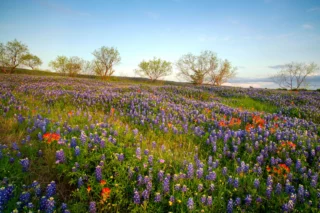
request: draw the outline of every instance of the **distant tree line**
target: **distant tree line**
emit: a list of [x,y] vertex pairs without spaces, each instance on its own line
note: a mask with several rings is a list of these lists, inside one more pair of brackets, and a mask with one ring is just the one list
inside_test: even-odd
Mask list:
[[[177,77],[196,85],[200,85],[205,83],[219,86],[236,76],[236,67],[231,66],[231,61],[219,59],[215,53],[207,50],[208,51],[202,51],[198,56],[190,53],[182,56],[175,64],[179,72]],[[120,63],[121,59],[119,51],[115,48],[102,46],[101,48],[94,50],[92,54],[95,58],[90,62],[76,56],[69,57],[65,56],[57,56],[55,60],[50,61],[49,66],[56,72],[73,77],[79,74],[94,74],[103,78],[107,79],[115,73],[114,67]],[[0,66],[4,73],[12,73],[16,67],[28,67],[35,69],[43,64],[40,58],[30,53],[28,47],[15,39],[4,44],[0,43]],[[282,88],[291,88],[289,89],[299,88],[306,84],[306,77],[314,74],[318,68],[314,63],[309,64],[297,63],[286,64],[283,70],[282,70],[270,78]],[[149,61],[144,60],[138,64],[138,68],[134,70],[136,74],[142,77],[146,77],[153,81],[155,81],[172,74],[173,63],[155,57]]]

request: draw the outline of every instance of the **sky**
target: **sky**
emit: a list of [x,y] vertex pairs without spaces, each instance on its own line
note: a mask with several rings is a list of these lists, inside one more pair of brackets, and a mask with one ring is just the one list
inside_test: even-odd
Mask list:
[[[278,71],[281,65],[292,62],[314,62],[320,65],[320,0],[167,0],[47,0],[0,0],[0,42],[4,43],[16,39],[28,45],[30,52],[40,57],[43,62],[42,69],[50,69],[47,64],[59,55],[72,56],[78,56],[87,60],[93,60],[92,52],[102,46],[116,47],[120,53],[121,63],[115,67],[115,75],[124,76],[135,76],[134,70],[142,60],[147,60],[157,57],[174,63],[183,55],[188,53],[199,54],[204,50],[210,50],[216,53],[220,59],[228,59],[237,69],[237,79],[246,79],[244,83],[252,81],[256,83],[256,87],[264,87],[263,82],[257,84],[260,78],[266,78]],[[174,66],[172,75],[164,78],[168,80],[177,80],[176,75],[178,71]]]

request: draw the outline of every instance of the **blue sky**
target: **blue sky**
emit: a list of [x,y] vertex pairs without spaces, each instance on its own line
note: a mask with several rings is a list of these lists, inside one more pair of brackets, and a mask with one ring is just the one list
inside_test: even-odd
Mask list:
[[[180,56],[190,52],[198,55],[202,50],[212,50],[222,59],[229,59],[233,65],[238,67],[238,76],[246,78],[260,78],[269,76],[277,70],[273,66],[281,65],[292,61],[303,62],[315,62],[320,65],[320,0],[314,0],[180,0],[93,0],[89,1],[75,0],[12,0],[8,1],[0,1],[0,42],[4,43],[15,38],[27,44],[31,52],[41,57],[44,63],[42,68],[47,69],[49,61],[54,59],[57,55],[78,56],[91,61],[93,51],[102,46],[113,46],[118,48],[122,59],[121,64],[115,67],[117,75],[135,76],[133,71],[141,60],[157,57],[174,62],[178,60]],[[177,69],[174,74],[166,79],[174,80]]]

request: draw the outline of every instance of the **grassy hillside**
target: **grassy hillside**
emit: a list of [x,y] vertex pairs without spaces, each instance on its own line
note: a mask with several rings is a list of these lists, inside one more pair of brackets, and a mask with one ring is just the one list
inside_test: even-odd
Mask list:
[[[188,83],[171,81],[159,80],[155,82],[153,82],[150,80],[146,78],[136,77],[130,77],[116,76],[112,76],[107,80],[113,82],[118,82],[138,84],[145,84],[164,85],[189,85]],[[40,76],[66,76],[64,74],[49,71],[37,70],[30,70],[28,69],[18,68],[12,73],[17,74],[33,75]],[[102,79],[99,76],[91,75],[80,74],[75,77],[80,78],[98,79]]]

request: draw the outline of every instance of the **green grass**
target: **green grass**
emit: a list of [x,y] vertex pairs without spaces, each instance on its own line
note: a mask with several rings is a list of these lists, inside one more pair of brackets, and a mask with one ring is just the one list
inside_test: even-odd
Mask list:
[[[171,81],[162,80],[152,81],[150,79],[141,77],[132,77],[114,76],[110,76],[107,81],[111,82],[115,82],[131,84],[153,85],[159,86],[162,85],[189,85],[188,83]],[[21,68],[16,68],[13,73],[14,74],[34,75],[39,76],[62,76],[67,77],[63,74],[54,72],[47,70],[46,71],[42,70],[32,70]],[[78,78],[84,78],[101,80],[101,77],[93,75],[87,74],[79,74],[75,77]]]
[[221,102],[226,105],[232,107],[238,108],[242,108],[243,110],[254,111],[264,112],[271,113],[275,113],[279,110],[278,107],[275,106],[269,103],[256,100],[253,99],[248,97],[241,97],[237,98],[225,98],[221,99]]

